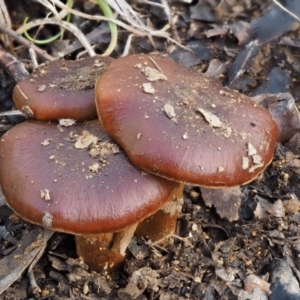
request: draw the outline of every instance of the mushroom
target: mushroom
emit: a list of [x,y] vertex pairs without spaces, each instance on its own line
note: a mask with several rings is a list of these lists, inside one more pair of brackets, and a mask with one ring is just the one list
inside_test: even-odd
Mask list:
[[97,56],[74,61],[68,60],[59,60],[46,63],[41,65],[38,70],[33,73],[25,79],[17,83],[13,91],[13,97],[16,107],[26,115],[31,118],[35,118],[41,120],[51,120],[59,118],[69,118],[77,120],[85,120],[97,118],[97,114],[94,99],[94,85],[97,79],[107,67],[108,63],[113,60],[112,58]]
[[99,118],[104,128],[117,142],[124,150],[135,165],[148,172],[176,181],[196,185],[210,187],[228,187],[247,183],[256,178],[266,167],[271,162],[278,133],[277,127],[270,115],[265,109],[244,95],[221,86],[217,82],[162,56],[138,54],[114,60],[97,82],[95,89],[96,102]]
[[123,262],[127,246],[136,228],[137,224],[163,207],[167,202],[175,199],[183,192],[181,184],[148,174],[133,166],[121,149],[111,140],[101,127],[98,120],[84,122],[68,127],[57,126],[57,122],[50,122],[31,120],[17,125],[3,135],[0,142],[0,184],[7,201],[14,211],[24,219],[32,223],[44,226],[55,231],[60,231],[76,235],[77,252],[91,268],[97,271],[111,268]]

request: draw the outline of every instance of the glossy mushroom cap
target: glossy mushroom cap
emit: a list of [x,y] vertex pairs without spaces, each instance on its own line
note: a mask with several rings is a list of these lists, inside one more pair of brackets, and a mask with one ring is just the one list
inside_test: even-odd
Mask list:
[[184,67],[164,57],[152,55],[134,55],[114,60],[98,81],[95,89],[97,109],[100,120],[104,128],[122,147],[135,165],[151,173],[173,180],[190,184],[211,187],[224,187],[238,185],[246,183],[257,177],[271,161],[278,133],[277,126],[267,111],[246,96],[223,87],[213,80],[199,73]]
[[29,117],[41,120],[54,120],[58,118],[69,118],[77,120],[85,120],[98,118],[94,101],[94,86],[97,79],[107,67],[108,63],[114,59],[110,58],[97,56],[74,61],[66,60],[58,60],[41,65],[38,70],[16,85],[13,91],[13,97],[16,107]]
[[9,204],[21,217],[30,222],[48,227],[54,230],[80,235],[119,231],[149,216],[161,208],[165,202],[176,197],[181,190],[180,184],[142,172],[131,164],[127,157],[102,129],[98,120],[82,123],[68,127],[61,127],[54,123],[32,120],[17,125],[10,130],[1,138],[0,147],[0,183],[4,194]]

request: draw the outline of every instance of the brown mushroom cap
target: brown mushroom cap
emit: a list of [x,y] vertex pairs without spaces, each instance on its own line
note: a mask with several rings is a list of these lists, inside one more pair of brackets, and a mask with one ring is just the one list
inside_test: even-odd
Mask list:
[[65,60],[58,60],[41,65],[38,70],[16,85],[13,91],[13,97],[16,107],[30,117],[33,117],[40,120],[51,120],[59,118],[69,118],[77,120],[97,119],[97,114],[94,99],[94,86],[97,79],[107,67],[108,63],[113,60],[112,58],[96,56],[75,61]]
[[213,80],[161,56],[139,54],[118,59],[111,63],[96,84],[95,92],[98,115],[106,131],[118,142],[128,155],[134,164],[151,173],[176,181],[203,186],[218,187],[232,186],[246,183],[257,177],[271,161],[278,132],[276,124],[265,109],[246,96],[223,87]]
[[158,210],[180,190],[180,184],[142,172],[131,164],[127,157],[108,136],[101,127],[98,120],[77,124],[70,127],[57,127],[56,123],[50,123],[32,120],[17,125],[10,130],[0,139],[0,183],[4,194],[10,206],[23,218],[33,223],[45,226],[57,231],[61,231],[79,235],[118,231],[149,216]]

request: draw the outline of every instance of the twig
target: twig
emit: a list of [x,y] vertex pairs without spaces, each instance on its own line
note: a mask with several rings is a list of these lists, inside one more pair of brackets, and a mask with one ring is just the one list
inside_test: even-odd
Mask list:
[[272,1],[283,10],[293,17],[297,20],[300,21],[300,18],[295,14],[290,11],[277,1],[275,0]]
[[163,74],[164,74],[162,70],[159,66],[151,56],[149,56],[149,58],[158,70]]
[[130,24],[138,24],[138,25],[143,27],[145,26],[143,22],[129,4],[124,0],[107,0],[108,4],[121,16]]
[[162,8],[164,8],[164,5],[163,5],[159,3],[154,2],[146,0],[139,0],[139,2],[154,6]]
[[53,3],[49,3],[52,1],[42,0],[33,0],[35,1],[46,7],[46,8],[52,12],[55,17],[59,20],[60,18],[55,6],[54,7]]
[[227,238],[231,237],[230,236],[227,230],[221,226],[216,224],[202,224],[202,227],[206,229],[206,228],[210,228],[219,229],[225,233]]
[[[7,24],[8,28],[11,28],[11,20],[7,9],[6,4],[4,0],[0,0],[0,22]],[[3,39],[2,37],[5,46],[9,46],[10,44],[10,40],[8,36],[7,35],[3,35]]]
[[8,26],[4,23],[0,22],[0,32],[6,33],[7,34],[13,38],[15,40],[29,49],[32,48],[39,56],[45,60],[53,61],[57,59],[55,58],[47,53],[47,52],[41,49],[35,45],[30,42],[26,39],[18,34],[13,30],[7,27]]
[[133,34],[129,34],[129,35],[126,42],[123,53],[121,56],[124,57],[122,56],[126,56],[128,55],[132,40]]
[[45,24],[52,24],[61,26],[65,28],[75,35],[77,38],[82,44],[87,51],[90,56],[95,56],[96,54],[94,50],[91,46],[89,42],[84,35],[74,24],[67,22],[59,20],[47,19],[46,21],[45,19]]
[[[15,31],[19,34],[23,34],[25,30],[25,28],[27,31],[33,28],[41,25],[44,24],[45,18],[41,18],[43,19],[36,19],[27,23],[26,24],[26,29],[25,27],[23,26],[20,27]],[[68,13],[68,11],[64,9],[62,9],[58,14],[59,20],[64,19]]]
[[6,5],[4,0],[0,0],[0,6],[1,14],[3,18],[0,18],[4,21],[5,21],[9,28],[11,28],[11,21]]
[[160,0],[164,8],[164,11],[167,17],[168,21],[169,25],[170,24],[172,32],[176,41],[179,39],[175,24],[174,23],[172,16],[171,10],[170,8],[167,0]]
[[31,48],[29,50],[30,57],[33,65],[33,70],[36,70],[38,67],[38,63],[36,58],[36,54],[34,50]]
[[87,19],[101,21],[109,21],[113,22],[121,27],[138,36],[144,37],[149,35],[164,38],[184,49],[188,51],[193,52],[190,48],[184,46],[169,36],[170,35],[166,32],[170,27],[169,23],[161,29],[159,30],[153,30],[144,25],[145,24],[141,25],[137,23],[132,23],[132,26],[128,25],[125,23],[116,19],[107,18],[102,16],[94,16],[86,14],[68,7],[62,3],[58,0],[52,0],[52,2],[56,4],[59,7],[67,10],[73,14]]
[[25,117],[27,116],[20,111],[18,110],[12,110],[10,111],[0,112],[0,117],[13,116],[21,116]]
[[37,285],[33,272],[33,268],[36,264],[43,254],[47,246],[47,243],[45,243],[40,249],[33,261],[31,263],[28,269],[28,275],[31,287],[32,287],[33,293],[41,292],[41,290],[39,286]]
[[5,69],[16,82],[18,82],[26,78],[29,74],[24,65],[24,64],[17,60],[14,56],[7,52],[0,46],[0,65],[2,65]]
[[145,241],[145,242],[148,246],[152,248],[156,248],[167,253],[172,253],[171,251],[166,248],[159,245],[156,243],[161,243],[165,241],[167,237],[165,237],[163,238],[158,241],[157,240],[154,244],[152,241]]

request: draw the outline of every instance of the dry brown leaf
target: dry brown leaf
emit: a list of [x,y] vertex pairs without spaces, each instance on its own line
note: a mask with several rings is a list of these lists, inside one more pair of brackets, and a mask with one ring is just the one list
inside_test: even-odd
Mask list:
[[220,217],[228,219],[230,221],[234,221],[239,219],[238,211],[241,203],[242,194],[240,188],[241,187],[235,187],[231,188],[217,189],[201,188],[202,197],[205,203],[208,207],[215,206],[216,210]]
[[255,199],[257,202],[257,206],[254,212],[254,215],[259,219],[264,218],[268,216],[268,214],[270,214],[276,217],[283,217],[285,216],[285,212],[283,204],[281,200],[280,199],[278,200],[274,203],[272,203],[261,197],[257,195],[256,194]]

